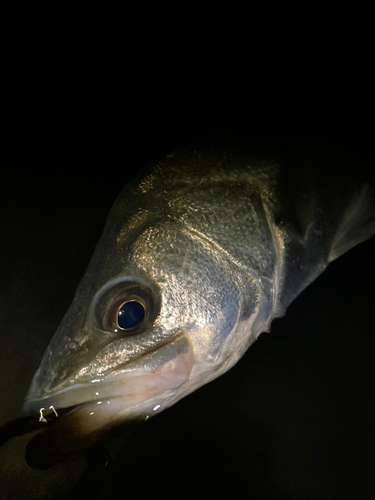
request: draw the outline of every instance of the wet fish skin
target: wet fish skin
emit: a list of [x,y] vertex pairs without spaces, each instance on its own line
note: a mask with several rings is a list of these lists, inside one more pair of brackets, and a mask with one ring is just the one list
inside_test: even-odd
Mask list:
[[[243,149],[201,147],[175,152],[139,175],[125,187],[111,211],[101,239],[69,309],[53,339],[34,378],[25,402],[25,412],[39,413],[40,407],[73,408],[76,433],[88,436],[117,422],[135,417],[146,418],[164,409],[232,367],[261,332],[268,330],[273,319],[284,314],[290,302],[324,270],[329,262],[374,233],[374,206],[371,189],[365,187],[333,209],[331,201],[323,198],[310,181],[298,185],[293,200],[288,199],[281,162],[272,156],[255,154]],[[126,332],[107,326],[121,301],[130,294],[141,298],[146,308],[146,319],[139,328]]]

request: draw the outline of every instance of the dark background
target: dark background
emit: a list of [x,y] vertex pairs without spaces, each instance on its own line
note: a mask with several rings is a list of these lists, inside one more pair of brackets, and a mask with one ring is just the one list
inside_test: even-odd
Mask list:
[[[23,399],[43,352],[67,308],[99,238],[110,206],[128,179],[147,162],[207,132],[245,130],[273,142],[285,136],[301,136],[333,147],[354,160],[343,172],[338,162],[327,163],[327,175],[339,185],[349,176],[360,177],[372,169],[374,125],[374,7],[310,2],[301,7],[282,1],[278,7],[270,3],[240,11],[232,5],[194,6],[112,2],[31,2],[3,2],[0,25],[3,38],[1,72],[1,189],[1,327],[0,425],[20,416]],[[86,483],[77,483],[88,464],[84,456],[44,472],[28,468],[23,455],[30,435],[12,439],[0,451],[0,499],[62,499],[73,487],[77,498],[130,497],[190,498],[194,496],[269,499],[374,499],[374,320],[374,240],[370,240],[339,259],[291,305],[285,318],[273,322],[272,332],[261,337],[234,369],[147,423],[133,435],[101,475],[89,472]]]

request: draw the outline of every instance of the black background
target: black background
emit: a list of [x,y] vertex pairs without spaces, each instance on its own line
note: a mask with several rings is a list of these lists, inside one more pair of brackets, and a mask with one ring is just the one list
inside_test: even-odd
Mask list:
[[[374,75],[374,8],[340,3],[270,4],[238,10],[232,5],[191,6],[139,3],[51,2],[3,2],[0,30],[3,36],[1,75],[2,87],[1,208],[1,327],[0,425],[20,415],[23,398],[43,352],[69,304],[101,233],[109,208],[127,180],[147,162],[207,132],[244,130],[269,139],[298,135],[318,139],[360,159],[348,168],[354,178],[362,166],[360,158],[373,158]],[[100,477],[93,473],[84,485],[76,484],[87,464],[84,456],[44,472],[28,468],[23,455],[29,436],[13,439],[0,450],[0,499],[62,498],[74,487],[76,498],[131,497],[189,498],[193,496],[274,499],[374,498],[374,321],[374,239],[339,259],[291,305],[285,318],[273,322],[272,333],[263,335],[233,370],[158,416],[133,435]],[[338,163],[327,166],[331,179],[343,182]]]

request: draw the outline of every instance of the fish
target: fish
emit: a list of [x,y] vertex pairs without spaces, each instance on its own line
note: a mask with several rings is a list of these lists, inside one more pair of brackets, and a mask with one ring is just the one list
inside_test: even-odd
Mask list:
[[270,152],[249,142],[206,140],[170,153],[144,169],[126,185],[111,209],[101,237],[71,305],[47,348],[26,396],[23,411],[43,422],[53,418],[54,425],[37,442],[52,461],[62,454],[89,447],[104,435],[124,422],[147,420],[232,368],[262,332],[270,331],[272,320],[284,316],[290,303],[336,259],[375,234],[374,188],[368,183],[332,194],[331,186],[314,181],[314,172],[307,174],[293,155]]

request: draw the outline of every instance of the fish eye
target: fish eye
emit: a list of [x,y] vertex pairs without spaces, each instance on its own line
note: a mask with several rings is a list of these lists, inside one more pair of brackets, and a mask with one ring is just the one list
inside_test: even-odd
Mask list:
[[123,303],[120,307],[117,314],[117,323],[119,328],[123,330],[129,330],[137,327],[144,321],[146,312],[144,305],[140,302],[136,300],[130,300],[130,301]]
[[92,316],[98,328],[116,335],[128,336],[137,335],[145,331],[154,322],[160,311],[160,294],[148,285],[144,280],[128,278],[120,278],[107,283],[96,295],[92,304]]

